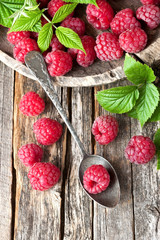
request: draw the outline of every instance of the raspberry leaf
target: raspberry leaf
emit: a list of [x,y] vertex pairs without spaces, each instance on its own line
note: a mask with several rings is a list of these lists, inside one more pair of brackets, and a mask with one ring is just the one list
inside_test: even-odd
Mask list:
[[137,101],[135,108],[136,108],[137,116],[141,124],[142,127],[146,121],[151,117],[155,110],[158,104],[159,100],[159,93],[156,86],[155,85],[151,83],[147,83],[139,88],[139,98]]
[[[11,26],[10,32],[15,31],[32,31],[36,30],[34,28],[37,23],[41,23],[40,20],[42,13],[39,9],[37,9],[33,11],[23,11],[25,12],[27,16],[21,15],[16,21],[12,27]],[[37,30],[40,31],[41,29],[41,24],[37,25]]]
[[96,4],[96,0],[62,0],[65,2],[70,3],[74,3],[87,4],[92,4],[98,7],[97,2]]
[[134,118],[134,119],[138,119],[137,110],[136,112],[136,108],[135,106],[132,110],[127,113],[128,116]]
[[46,51],[49,47],[53,34],[53,32],[52,23],[48,23],[44,25],[39,33],[38,39],[38,43],[37,41],[39,47],[42,52]]
[[155,134],[154,137],[154,143],[156,147],[157,162],[157,170],[160,170],[160,127]]
[[11,27],[12,25],[13,20],[10,18],[9,17],[13,14],[18,10],[19,10],[23,7],[24,1],[25,0],[0,0],[0,24],[6,27]]
[[77,5],[77,3],[71,3],[73,4],[68,4],[64,5],[58,9],[58,10],[55,14],[52,20],[53,23],[58,23],[64,20],[67,16],[73,12]]
[[86,53],[84,49],[80,38],[77,33],[76,34],[73,30],[61,26],[57,28],[55,32],[58,39],[65,47],[69,48],[73,48],[78,49],[84,52],[85,53]]
[[125,74],[130,82],[131,82],[136,85],[138,85],[145,82],[151,83],[151,82],[155,81],[156,77],[154,74],[154,72],[150,67],[145,64],[143,64],[138,61],[137,61],[133,58],[127,54],[125,55],[124,68],[123,67]]
[[139,92],[136,86],[124,86],[126,87],[121,87],[113,88],[105,90],[98,92],[96,96],[99,103],[104,109],[110,112],[115,113],[124,113],[130,111],[134,106],[139,96]]

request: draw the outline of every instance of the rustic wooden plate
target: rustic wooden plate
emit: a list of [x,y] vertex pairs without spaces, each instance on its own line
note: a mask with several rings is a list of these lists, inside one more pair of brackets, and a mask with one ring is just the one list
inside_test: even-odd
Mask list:
[[[66,75],[61,77],[55,77],[54,81],[56,85],[72,87],[83,86],[93,86],[98,85],[105,84],[116,81],[125,77],[123,70],[123,65],[124,57],[117,61],[103,62],[97,59],[92,66],[87,68],[83,68],[75,64],[72,71]],[[13,45],[8,42],[6,38],[7,30],[6,28],[0,27],[0,60],[7,65],[16,71],[31,79],[35,79],[35,78],[27,67],[14,59],[13,56]],[[158,29],[147,32],[149,38],[147,47],[142,52],[137,55],[141,60],[149,64],[152,64],[154,60],[158,60],[160,57],[160,32],[158,27]],[[140,1],[138,0],[133,1],[123,0],[110,0],[108,1],[116,12],[123,9],[128,7],[136,10],[140,5]],[[85,5],[81,5],[77,10],[76,15],[81,16],[86,23],[86,34],[93,35],[95,38],[100,31],[96,31],[87,21],[85,15]]]

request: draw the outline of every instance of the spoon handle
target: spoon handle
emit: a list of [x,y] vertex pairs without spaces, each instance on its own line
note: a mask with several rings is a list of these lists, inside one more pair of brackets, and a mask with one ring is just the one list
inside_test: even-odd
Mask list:
[[27,66],[32,72],[36,77],[38,81],[53,103],[64,121],[66,124],[71,134],[78,145],[83,155],[84,156],[88,156],[88,155],[85,150],[84,145],[83,145],[68,118],[66,113],[62,107],[57,94],[51,82],[51,80],[47,70],[46,65],[42,56],[39,52],[35,51],[32,51],[27,54],[25,58],[25,62]]

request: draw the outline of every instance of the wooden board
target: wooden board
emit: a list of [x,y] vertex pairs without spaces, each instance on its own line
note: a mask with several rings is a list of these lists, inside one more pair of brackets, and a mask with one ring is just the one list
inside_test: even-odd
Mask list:
[[[93,86],[111,83],[115,81],[119,80],[125,77],[123,70],[123,65],[124,57],[119,60],[107,62],[103,62],[97,59],[92,65],[87,68],[82,68],[75,63],[72,70],[67,75],[60,77],[56,77],[54,80],[54,84],[62,86],[74,87],[83,86]],[[0,43],[1,41],[0,50],[0,60],[13,69],[22,74],[32,79],[36,79],[35,78],[27,67],[14,59],[13,58],[13,45],[9,43],[6,39],[7,28],[0,27]],[[155,30],[150,30],[146,29],[148,36],[148,43],[146,49],[137,54],[136,55],[140,58],[142,57],[143,61],[146,62],[148,58],[152,59],[153,61],[160,58],[158,48],[159,50],[160,36],[160,27]],[[109,2],[115,11],[115,13],[118,11],[128,7],[135,11],[140,5],[140,1],[138,0],[133,1],[121,0],[115,1],[111,0],[107,2]],[[82,17],[86,24],[86,33],[95,37],[102,32],[96,30],[88,23],[86,19],[85,11],[86,5],[82,5],[77,8],[76,15]],[[158,49],[155,52],[154,49]]]
[[12,144],[13,122],[13,101],[14,95],[13,97],[14,91],[14,72],[3,64],[0,62],[0,238],[8,240],[11,239],[12,229],[12,214],[14,220],[14,214],[12,210],[13,205],[12,198],[14,198],[14,184],[13,180],[14,176],[14,169],[12,165]]

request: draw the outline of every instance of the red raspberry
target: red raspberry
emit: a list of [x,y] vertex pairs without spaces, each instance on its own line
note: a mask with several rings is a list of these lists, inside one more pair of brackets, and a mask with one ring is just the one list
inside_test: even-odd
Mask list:
[[127,8],[128,9],[124,9],[116,14],[112,21],[110,25],[113,33],[117,34],[118,35],[122,33],[123,32],[128,29],[132,29],[136,27],[141,27],[141,25],[136,19],[134,16],[134,12],[131,9]]
[[46,8],[49,1],[50,0],[37,0],[37,3],[40,3],[40,9],[45,8]]
[[38,163],[35,163],[30,169],[28,175],[29,180],[30,178],[30,182],[31,184],[33,189],[42,191],[47,190],[55,185],[58,181],[60,177],[61,173],[60,174],[60,169],[58,168],[54,165],[51,163],[42,162]]
[[59,76],[64,75],[72,69],[72,58],[69,53],[60,50],[56,50],[58,51],[51,52],[47,54],[45,58],[46,62],[48,65],[48,72],[49,72],[51,76]]
[[133,136],[129,142],[128,145],[125,150],[125,155],[126,159],[129,159],[131,163],[139,164],[143,164],[148,162],[154,157],[156,150],[156,148],[154,144],[150,138],[149,137],[137,136]]
[[78,34],[79,36],[83,36],[85,32],[85,25],[84,21],[79,18],[70,18],[72,17],[69,18],[64,20],[61,24],[61,26],[72,29],[72,30]]
[[101,165],[92,165],[86,170],[83,176],[83,183],[84,187],[89,193],[93,194],[102,193],[100,192],[105,191],[108,186],[110,182],[110,176],[107,170]]
[[124,32],[120,34],[119,39],[120,47],[127,52],[131,53],[135,53],[139,52],[144,49],[147,43],[147,36],[145,32],[145,31],[140,28],[137,27],[131,30],[127,30]]
[[146,5],[139,7],[136,12],[136,17],[139,19],[141,19],[146,22],[148,27],[152,29],[155,29],[160,23],[160,8],[158,6],[152,5]]
[[[59,8],[68,3],[61,1],[63,0],[51,0],[48,4],[48,11],[49,15],[53,18],[53,17]],[[73,16],[74,13],[72,13],[66,18]]]
[[97,36],[95,49],[97,56],[100,60],[105,61],[116,60],[122,57],[123,55],[123,51],[120,46],[118,40],[117,36],[112,33],[106,32],[103,33]]
[[22,98],[20,102],[19,108],[21,112],[25,115],[30,116],[34,116],[38,115],[43,112],[45,108],[45,104],[43,99],[41,98],[40,97],[37,93],[33,92],[29,92],[25,94]]
[[64,50],[66,48],[61,44],[56,36],[57,35],[53,35],[50,45],[50,46],[52,49],[52,51],[60,50]]
[[152,4],[156,5],[160,4],[160,0],[139,0],[143,3],[141,4],[147,5],[148,4]]
[[70,55],[72,58],[72,59],[76,59],[77,55],[79,50],[77,49],[73,49],[69,48],[67,51]]
[[19,31],[17,32],[11,32],[7,34],[7,39],[10,43],[14,44],[14,45],[20,41],[25,38],[29,38],[30,36],[30,32],[26,31]]
[[95,44],[95,40],[90,36],[84,36],[81,38],[83,46],[86,52],[86,54],[83,52],[79,50],[77,56],[76,60],[79,65],[84,67],[88,67],[89,65],[93,64],[93,63],[96,58],[96,54],[94,48]]
[[39,162],[42,160],[43,152],[42,148],[37,145],[33,143],[24,145],[19,149],[18,154],[18,155],[23,164],[28,167],[31,167],[34,163]]
[[93,124],[92,129],[92,133],[95,137],[95,139],[99,144],[104,145],[108,144],[113,141],[116,137],[118,133],[118,123],[116,119],[112,116],[110,115],[106,115],[108,116],[100,116],[96,118]]
[[114,16],[114,13],[112,8],[109,4],[109,3],[104,0],[97,0],[98,7],[94,6],[96,5],[90,4],[88,5],[86,10],[87,18],[88,22],[94,26],[96,28],[101,30],[105,30],[109,28],[111,22]]
[[62,125],[58,122],[55,120],[48,118],[41,118],[35,122],[33,126],[33,130],[36,136],[37,141],[41,144],[46,145],[51,145],[57,141],[58,141],[62,134]]
[[28,38],[25,38],[23,39],[16,44],[13,50],[13,54],[15,59],[23,63],[25,62],[24,57],[25,59],[26,54],[31,51],[40,51],[36,41],[32,39]]

